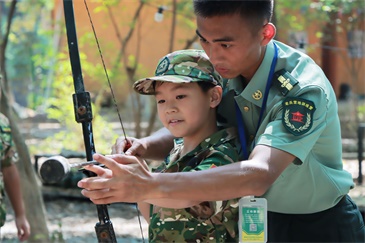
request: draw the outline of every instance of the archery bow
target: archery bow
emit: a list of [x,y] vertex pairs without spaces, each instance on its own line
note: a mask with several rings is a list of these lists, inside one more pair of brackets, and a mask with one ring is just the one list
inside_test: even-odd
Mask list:
[[[67,37],[72,73],[74,82],[75,94],[73,94],[74,109],[76,122],[81,123],[82,125],[83,134],[87,161],[92,161],[92,156],[95,152],[95,145],[93,140],[92,121],[92,114],[90,98],[90,92],[85,92],[78,47],[73,5],[73,0],[63,0]],[[112,223],[110,220],[107,208],[107,205],[96,205],[98,214],[99,222],[95,225],[95,229],[97,236],[99,242],[112,243],[117,242]],[[93,30],[103,64],[104,69],[112,94],[113,100],[115,105],[125,138],[130,146],[126,138],[126,134],[114,95],[107,72],[99,44],[87,5],[86,0],[84,1]],[[143,233],[139,213],[137,208],[139,222],[143,241],[144,243]],[[88,176],[94,176],[94,173],[87,171],[82,171]]]

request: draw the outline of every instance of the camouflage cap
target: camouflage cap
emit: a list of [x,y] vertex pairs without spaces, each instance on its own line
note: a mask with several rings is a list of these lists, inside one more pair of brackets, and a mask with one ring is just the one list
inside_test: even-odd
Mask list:
[[142,79],[135,82],[133,87],[137,93],[150,95],[154,94],[154,87],[153,83],[157,81],[179,83],[204,82],[208,82],[217,85],[222,85],[222,77],[214,70],[214,66],[210,63],[209,59],[203,50],[198,50],[191,49],[187,50],[181,50],[173,52],[160,59],[160,60],[155,71],[155,76]]

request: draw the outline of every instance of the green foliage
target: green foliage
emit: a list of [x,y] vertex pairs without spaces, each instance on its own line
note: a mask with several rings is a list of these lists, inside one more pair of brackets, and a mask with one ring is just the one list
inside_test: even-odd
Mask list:
[[[49,238],[44,234],[35,234],[33,238],[35,242],[45,242],[46,238],[47,239]],[[18,243],[18,240],[17,241]]]
[[[339,25],[344,25],[360,21],[364,21],[363,17],[365,9],[365,0],[308,0],[296,1],[294,5],[292,0],[275,0],[276,8],[275,10],[278,17],[279,27],[283,26],[287,29],[295,30],[299,31],[303,30],[315,21],[315,22],[319,29],[325,25],[329,21],[333,21],[333,16],[336,15],[335,23]],[[294,13],[299,11],[301,15],[294,15]],[[339,27],[339,31],[343,31],[343,29]]]
[[50,239],[52,243],[63,243],[65,242],[62,231],[62,224],[61,219],[58,223],[58,229],[54,230],[51,234],[51,235]]
[[101,5],[95,8],[95,12],[104,11],[105,11],[105,8],[108,7],[118,6],[118,5],[120,2],[120,0],[94,0],[94,2],[98,2],[102,3]]
[[365,102],[363,99],[362,103],[363,104],[361,104],[357,107],[359,120],[362,122],[365,122]]
[[[277,17],[277,22],[278,28],[284,28],[288,30],[297,31],[301,31],[306,29],[311,22],[312,17],[309,6],[312,0],[308,0],[296,1],[294,5],[292,0],[275,0],[275,13]],[[299,12],[301,14],[294,14]]]
[[[46,153],[50,153],[61,152],[61,150],[65,149],[78,152],[85,151],[82,133],[82,126],[75,121],[73,103],[72,98],[72,94],[75,93],[68,55],[61,53],[59,56],[55,78],[53,85],[54,95],[49,101],[50,106],[47,110],[48,118],[57,120],[60,124],[63,130],[41,142],[36,148],[31,148],[31,150],[41,150]],[[97,152],[105,154],[110,153],[110,148],[117,137],[114,133],[111,126],[103,117],[98,114],[99,108],[92,103],[93,119],[93,133],[95,145]],[[91,70],[93,65],[87,62],[85,55],[80,55],[81,61],[86,70]],[[98,70],[97,69],[94,65],[94,70]],[[87,92],[87,87],[84,88]]]
[[[49,19],[44,19],[54,7],[54,2],[44,0],[38,1],[34,0],[32,1],[22,1],[18,3],[15,15],[12,23],[6,55],[8,80],[10,80],[12,89],[17,97],[17,101],[23,105],[27,105],[32,108],[35,108],[44,102],[44,94],[46,86],[47,70],[47,64],[49,64],[50,56],[54,55],[51,46],[51,34],[49,31]],[[2,23],[6,23],[7,14],[1,15]],[[2,4],[3,12],[8,11],[8,4]],[[5,27],[2,25],[2,31],[5,31]]]
[[321,16],[324,21],[331,21],[335,20],[335,22],[338,26],[342,26],[342,28],[338,28],[339,31],[345,31],[349,30],[349,25],[353,25],[355,23],[364,21],[365,1],[361,0],[321,0],[317,1],[313,1],[309,6],[313,9],[317,16]]

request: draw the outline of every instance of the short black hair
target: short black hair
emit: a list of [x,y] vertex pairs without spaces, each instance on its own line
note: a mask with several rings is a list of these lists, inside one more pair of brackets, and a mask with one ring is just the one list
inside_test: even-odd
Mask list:
[[214,83],[208,82],[197,82],[197,83],[204,93],[206,93],[211,89],[217,85],[212,84]]
[[242,18],[250,21],[254,26],[261,27],[266,22],[270,22],[273,14],[273,10],[274,0],[193,0],[194,7],[194,11],[196,15],[206,18],[207,17],[221,16],[235,14],[239,14]]

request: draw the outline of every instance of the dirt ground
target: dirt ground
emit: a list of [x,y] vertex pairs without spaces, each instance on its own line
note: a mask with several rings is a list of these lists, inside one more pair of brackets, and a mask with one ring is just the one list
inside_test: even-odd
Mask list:
[[[82,198],[79,193],[79,189],[71,189],[73,192],[65,191],[57,193],[58,197],[53,196],[58,189],[45,186],[43,190],[45,197],[45,205],[47,213],[49,231],[55,240],[52,242],[62,242],[73,243],[88,242],[86,243],[98,242],[94,229],[95,225],[98,221],[96,206],[86,199]],[[137,212],[135,205],[118,203],[114,204],[108,206],[108,210],[114,229],[118,243],[132,243],[143,242]],[[1,228],[1,242],[7,243],[10,242],[18,242],[16,239],[16,231],[13,212],[11,211],[7,216],[7,221],[4,227]],[[350,191],[350,195],[363,211],[365,208],[365,186],[364,183],[361,185],[357,185],[354,189]],[[344,165],[347,170],[352,173],[355,179],[358,175],[358,162],[355,160],[344,160]],[[141,215],[140,217],[144,240],[148,239],[148,226]],[[64,195],[71,195],[69,198]]]
[[[95,230],[95,225],[99,222],[96,207],[93,203],[83,197],[78,188],[66,190],[54,187],[43,186],[42,190],[44,199],[47,218],[47,224],[49,232],[52,237],[52,243],[59,243],[63,242],[72,243],[86,243],[98,242]],[[108,205],[108,211],[118,243],[132,243],[143,242],[143,238],[147,243],[148,233],[148,226],[142,216],[138,217],[136,206],[132,204],[127,204],[119,203],[117,204]],[[54,121],[50,121],[41,115],[36,117],[23,120],[18,126],[27,139],[26,143],[33,143],[63,129]],[[0,236],[0,243],[18,242],[13,211],[8,201],[6,201],[8,211],[6,223],[1,229]],[[120,124],[115,121],[117,127],[120,128]],[[142,222],[140,227],[139,219]],[[142,227],[143,236],[141,232]],[[34,243],[29,241],[27,243]]]
[[[96,206],[87,200],[71,198],[57,198],[55,199],[45,199],[45,205],[47,213],[47,223],[50,234],[53,238],[53,242],[81,243],[98,242],[94,228],[98,220]],[[113,204],[108,206],[108,211],[118,243],[132,243],[143,242],[136,207],[131,204]],[[1,242],[18,242],[16,238],[16,230],[13,211],[8,213],[6,223],[1,229]],[[146,240],[148,227],[142,216],[140,217],[143,236]]]

